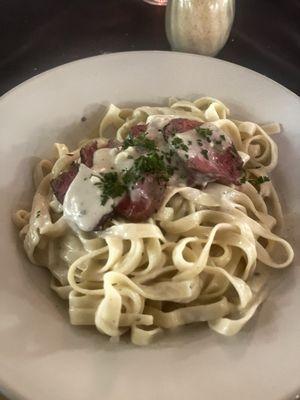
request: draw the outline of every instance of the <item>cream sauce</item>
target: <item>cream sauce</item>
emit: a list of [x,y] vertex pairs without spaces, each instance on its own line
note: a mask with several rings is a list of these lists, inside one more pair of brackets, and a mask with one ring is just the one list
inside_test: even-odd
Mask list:
[[[199,135],[195,129],[190,130],[183,133],[179,133],[175,134],[175,137],[180,138],[184,145],[188,146],[188,158],[191,159],[197,157],[205,148],[209,152],[217,146],[222,147],[223,150],[228,147],[231,143],[231,142],[226,133],[211,123],[205,123],[201,125],[201,129],[209,129],[211,133],[209,137],[210,141],[209,142],[204,138]],[[176,151],[180,157],[184,160],[186,159],[186,151],[180,149]],[[199,145],[199,140],[201,141],[202,145]]]
[[[113,211],[114,206],[120,201],[120,198],[109,198],[103,206],[101,203],[101,198],[103,193],[100,184],[101,174],[111,172],[115,172],[121,174],[128,170],[133,166],[134,162],[141,154],[135,147],[129,147],[124,151],[120,148],[100,148],[94,153],[93,160],[93,167],[89,168],[83,164],[81,164],[77,175],[71,184],[65,196],[63,207],[63,215],[71,227],[77,226],[84,231],[92,231],[103,217]],[[155,141],[157,147],[162,151],[166,151],[170,150],[170,144],[165,139],[162,132],[163,128],[176,116],[173,115],[153,115],[148,117],[147,122],[147,138]],[[184,133],[174,135],[183,141],[188,147],[189,158],[197,157],[201,149],[198,143],[199,135],[194,129]],[[186,186],[186,177],[183,168],[183,163],[178,162],[176,166],[176,171],[170,179],[168,184],[171,186]],[[231,142],[224,132],[211,123],[204,123],[201,128],[209,128],[212,132],[211,137],[212,141],[220,138],[220,134],[224,134],[223,145]],[[131,194],[133,201],[141,196],[142,187],[137,190],[133,190]],[[177,154],[186,161],[186,151],[180,149]],[[205,142],[205,138],[203,141],[203,148],[208,147],[213,143]]]
[[90,231],[94,229],[104,215],[109,213],[112,211],[114,203],[120,199],[108,199],[105,205],[101,205],[101,197],[102,191],[99,187],[95,185],[96,181],[100,182],[100,177],[98,178],[94,176],[95,172],[81,163],[78,174],[72,182],[65,196],[63,206],[63,213],[64,217],[72,228],[76,224],[82,231]]
[[136,151],[134,147],[128,147],[127,149],[118,153],[115,158],[114,163],[114,168],[118,173],[122,173],[123,172],[130,169],[133,165],[134,164],[134,160],[139,156],[138,152]]
[[169,147],[162,133],[162,129],[173,119],[177,116],[171,115],[150,115],[147,119],[146,123],[148,124],[147,131],[147,138],[155,141],[157,147],[162,151],[167,151]]
[[124,152],[117,148],[101,148],[94,153],[93,166],[91,169],[83,164],[81,164],[77,175],[69,187],[64,199],[63,208],[63,215],[71,226],[77,225],[82,231],[89,231],[93,230],[102,218],[113,210],[113,206],[117,204],[120,198],[108,199],[105,205],[101,205],[101,198],[102,192],[101,188],[96,184],[100,182],[100,174],[111,172],[121,173],[131,168],[134,162],[134,159],[138,157],[138,154],[134,147],[128,147]]
[[114,168],[114,161],[116,156],[118,152],[118,148],[101,148],[96,151],[95,152],[93,158],[93,170],[97,172],[106,172]]
[[138,157],[138,154],[134,147],[128,147],[125,151],[121,151],[117,148],[102,148],[98,150],[94,153],[93,164],[92,170],[96,172],[103,173],[112,171],[121,172],[127,169],[131,168],[134,162],[134,159]]

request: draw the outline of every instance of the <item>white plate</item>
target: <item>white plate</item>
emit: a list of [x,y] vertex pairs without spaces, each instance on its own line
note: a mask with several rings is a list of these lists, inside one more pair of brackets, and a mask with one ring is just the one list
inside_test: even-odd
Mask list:
[[[102,106],[112,102],[123,105],[164,103],[169,95],[193,99],[201,94],[219,98],[231,108],[233,116],[259,122],[280,121],[284,128],[284,133],[276,138],[280,146],[280,164],[274,176],[287,214],[290,240],[295,243],[299,223],[300,177],[299,173],[300,135],[300,102],[296,95],[266,77],[227,62],[199,56],[165,52],[132,52],[95,57],[68,64],[45,73],[19,86],[0,99],[1,158],[0,203],[1,220],[0,339],[0,387],[10,398],[32,400],[63,400],[102,399],[109,400],[178,399],[291,400],[300,387],[300,294],[299,269],[293,268],[282,274],[282,283],[256,316],[237,337],[223,338],[210,331],[205,325],[190,327],[179,333],[165,335],[159,343],[147,348],[139,348],[124,342],[117,346],[111,344],[95,330],[70,326],[65,305],[50,291],[47,271],[31,266],[26,260],[11,221],[11,212],[19,206],[29,206],[31,195],[31,170],[38,157],[49,155],[54,141],[75,142],[97,123]],[[82,116],[88,116],[86,123],[81,121]]]

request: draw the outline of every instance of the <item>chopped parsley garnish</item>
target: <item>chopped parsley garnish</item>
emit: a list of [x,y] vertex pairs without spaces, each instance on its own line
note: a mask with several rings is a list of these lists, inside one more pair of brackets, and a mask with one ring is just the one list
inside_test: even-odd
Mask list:
[[171,164],[172,163],[172,159],[173,157],[176,153],[174,149],[170,148],[169,151],[160,151],[160,154],[164,156],[164,157],[167,162],[167,163]]
[[101,205],[105,205],[109,198],[115,198],[120,196],[126,191],[126,187],[121,181],[119,178],[118,174],[115,172],[110,172],[106,173],[100,175],[100,181],[94,184],[94,185],[98,187],[102,190],[101,197]]
[[36,218],[39,218],[41,213],[41,212],[39,209],[36,213]]
[[259,185],[264,183],[270,181],[270,178],[267,176],[258,176],[260,177],[256,177],[258,178],[251,180],[255,182],[253,183]]
[[178,150],[182,150],[187,152],[188,151],[188,147],[183,141],[180,137],[176,137],[172,139],[171,143],[174,148]]
[[201,153],[207,160],[208,158],[208,150],[204,149],[202,151],[201,149]]
[[161,155],[157,152],[151,152],[141,156],[135,160],[133,165],[123,176],[123,181],[125,185],[129,185],[143,179],[144,175],[148,173],[154,174],[159,179],[168,180],[173,171],[172,167],[168,166],[165,162],[164,155]]
[[212,131],[210,129],[206,128],[196,127],[195,129],[197,133],[201,138],[206,140],[210,142],[211,140],[210,136],[212,135]]
[[192,145],[192,141],[190,140],[188,140],[188,145]]
[[217,140],[216,139],[215,144],[219,145],[223,142],[221,140]]
[[222,134],[221,133],[220,138],[225,141],[225,136],[226,135]]
[[155,141],[150,139],[145,136],[148,135],[144,133],[136,137],[133,137],[131,133],[130,133],[124,141],[123,146],[124,150],[131,146],[136,146],[151,151],[155,151],[156,147]]
[[240,183],[244,183],[248,182],[254,185],[260,185],[271,180],[270,179],[268,176],[259,176],[259,177],[251,179],[247,179],[246,177],[242,177],[240,180]]

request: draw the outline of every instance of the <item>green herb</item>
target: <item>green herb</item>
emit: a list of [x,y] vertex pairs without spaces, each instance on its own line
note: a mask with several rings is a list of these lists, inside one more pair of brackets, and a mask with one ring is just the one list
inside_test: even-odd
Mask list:
[[202,138],[210,142],[211,140],[210,136],[212,135],[212,131],[210,129],[206,128],[196,127],[195,129],[198,135]]
[[204,149],[202,151],[201,149],[201,153],[207,160],[208,158],[208,150]]
[[39,209],[36,213],[36,218],[39,218],[41,213],[41,212]]
[[173,172],[173,168],[165,163],[164,155],[157,152],[150,152],[150,153],[143,155],[135,160],[133,165],[123,176],[123,181],[125,185],[129,185],[143,179],[145,174],[150,173],[156,175],[158,179],[168,180],[170,176]]
[[161,153],[171,158],[176,154],[175,150],[173,149],[169,149],[169,151],[167,152],[163,152]]
[[199,139],[198,138],[197,142],[199,146],[203,146],[203,142]]
[[162,151],[161,153],[165,158],[166,161],[170,164],[172,161],[172,155],[174,155],[169,152],[166,152]]
[[186,144],[185,145],[183,141],[180,137],[176,136],[178,137],[173,138],[171,142],[172,146],[176,149],[179,150],[188,151],[188,146]]
[[225,136],[226,135],[222,134],[221,133],[220,138],[225,141]]
[[268,176],[260,176],[255,179],[253,179],[250,181],[257,185],[260,185],[271,180],[270,179]]
[[147,150],[152,151],[156,149],[156,146],[155,141],[147,138],[145,133],[142,134],[137,137],[133,137],[131,133],[130,133],[124,141],[123,146],[124,149],[126,149],[131,146],[135,146],[143,148]]
[[188,140],[188,145],[192,145],[192,141],[190,140]]
[[216,139],[215,144],[219,145],[223,142],[221,140],[217,140]]
[[260,176],[256,178],[251,179],[247,179],[245,176],[240,179],[240,183],[244,183],[248,182],[254,185],[258,186],[266,182],[270,181],[270,178],[267,176]]
[[117,173],[115,172],[107,172],[109,173],[101,174],[100,179],[100,181],[94,184],[94,185],[98,187],[102,190],[101,197],[101,205],[105,205],[109,198],[115,198],[121,196],[126,190],[126,186],[121,182]]

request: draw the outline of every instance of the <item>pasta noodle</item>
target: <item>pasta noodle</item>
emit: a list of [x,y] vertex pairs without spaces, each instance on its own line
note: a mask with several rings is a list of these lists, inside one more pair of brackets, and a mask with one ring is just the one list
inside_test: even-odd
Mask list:
[[49,182],[79,158],[79,149],[70,152],[65,144],[56,144],[57,157],[55,161],[41,160],[36,167],[34,174],[35,193],[31,211],[19,210],[14,214],[14,221],[20,232],[28,258],[34,264],[47,267],[52,274],[51,287],[58,295],[69,302],[70,322],[75,325],[95,325],[100,332],[116,339],[129,331],[133,344],[146,345],[164,330],[196,322],[207,322],[210,329],[227,336],[236,334],[254,314],[265,296],[256,285],[258,270],[261,275],[270,267],[280,269],[289,266],[293,259],[293,251],[289,243],[274,232],[281,224],[282,215],[279,200],[271,181],[262,182],[258,187],[252,181],[271,172],[276,166],[278,159],[277,146],[269,135],[278,132],[279,124],[260,126],[252,122],[245,122],[229,119],[229,109],[219,100],[206,97],[191,101],[171,99],[168,107],[139,107],[135,109],[120,109],[113,105],[109,107],[99,126],[99,138],[104,141],[116,132],[115,138],[122,143],[133,126],[146,121],[149,116],[168,115],[212,123],[227,134],[240,154],[245,156],[248,181],[239,186],[210,183],[203,189],[186,186],[168,186],[159,210],[146,221],[134,223],[121,218],[114,218],[104,230],[88,232],[72,228],[64,218],[61,205],[54,196]]

